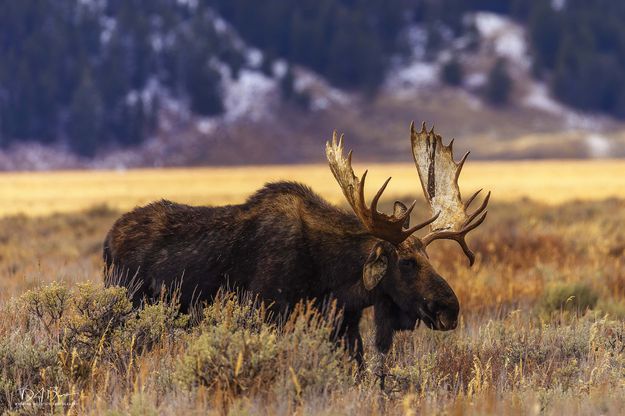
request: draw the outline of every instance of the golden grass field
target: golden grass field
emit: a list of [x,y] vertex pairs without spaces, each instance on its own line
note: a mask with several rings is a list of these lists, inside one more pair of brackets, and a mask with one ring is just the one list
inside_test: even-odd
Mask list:
[[[58,212],[76,212],[97,205],[106,205],[112,209],[125,210],[160,198],[170,199],[177,202],[215,205],[242,202],[251,193],[267,182],[286,179],[304,182],[334,203],[341,203],[342,195],[326,165],[293,165],[227,168],[147,169],[124,171],[45,172],[39,173],[0,173],[0,216],[17,214],[42,215]],[[552,204],[574,199],[596,200],[612,197],[625,197],[625,161],[580,161],[478,162],[470,161],[462,171],[460,189],[471,190],[483,187],[491,190],[496,201],[511,201],[525,197]],[[422,198],[422,194],[414,164],[373,164],[365,166],[369,169],[369,189],[371,193],[389,176],[393,177],[386,196],[398,195]],[[355,164],[355,172],[361,174],[366,167]]]
[[[437,242],[428,249],[432,264],[454,289],[461,303],[461,321],[457,330],[441,334],[423,327],[397,335],[387,362],[387,389],[381,392],[371,368],[373,345],[372,315],[368,310],[361,325],[365,345],[367,370],[358,375],[341,350],[333,349],[327,341],[328,328],[303,310],[283,329],[262,322],[259,314],[227,297],[206,310],[200,324],[189,327],[170,305],[159,303],[138,312],[130,309],[122,289],[102,287],[101,243],[108,229],[123,210],[161,197],[183,202],[219,204],[239,202],[269,179],[301,180],[336,203],[343,203],[337,187],[326,166],[306,166],[146,170],[120,172],[1,173],[0,179],[0,414],[34,414],[155,415],[159,414],[302,415],[452,414],[487,415],[621,415],[625,400],[625,162],[468,162],[460,181],[465,194],[482,187],[493,191],[487,222],[470,234],[469,243],[477,252],[477,262],[471,269],[454,242]],[[369,196],[388,174],[393,176],[383,208],[388,208],[393,196],[422,199],[416,172],[411,165],[370,165]],[[428,215],[416,208],[415,218]]]

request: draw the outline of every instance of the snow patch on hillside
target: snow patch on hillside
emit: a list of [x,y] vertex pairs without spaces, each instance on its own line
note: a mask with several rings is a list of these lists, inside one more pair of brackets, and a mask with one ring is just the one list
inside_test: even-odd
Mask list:
[[183,6],[187,6],[188,8],[192,10],[196,9],[196,8],[198,4],[198,0],[177,0],[177,3]]
[[330,85],[323,77],[311,71],[299,66],[294,73],[295,78],[294,83],[294,89],[299,93],[305,93],[309,95],[311,100],[309,108],[313,111],[318,111],[327,109],[332,105],[338,105],[343,106],[348,105],[351,101],[350,95],[343,91]]
[[421,61],[425,60],[426,52],[427,36],[427,32],[425,28],[420,25],[411,25],[406,29],[405,36],[406,39],[410,48],[411,55],[414,60]]
[[276,81],[268,77],[259,71],[247,69],[239,71],[238,78],[235,79],[229,74],[223,77],[223,87],[224,93],[223,100],[225,111],[223,118],[225,122],[233,122],[242,118],[257,121],[268,115],[268,104],[271,99],[271,95],[276,91]]
[[[488,12],[478,12],[473,15],[473,20],[481,38],[481,48],[483,52],[505,58],[508,63],[507,68],[522,95],[515,100],[523,106],[560,118],[565,129],[572,130],[585,130],[589,131],[598,130],[607,123],[607,117],[575,110],[561,103],[554,99],[545,83],[534,79],[530,71],[532,61],[527,40],[527,34],[525,28],[507,17]],[[471,88],[479,88],[487,79],[487,73],[478,71],[467,75],[464,84]],[[599,142],[594,137],[590,142],[595,148]],[[604,149],[599,146],[598,156]]]
[[563,115],[566,111],[565,107],[550,96],[547,86],[543,83],[535,82],[530,85],[528,93],[522,100],[522,102],[525,106],[541,110],[554,115]]
[[559,11],[563,10],[566,6],[567,1],[565,0],[552,0],[551,2],[551,6],[555,11]]
[[492,48],[493,52],[498,56],[506,58],[511,61],[528,69],[531,63],[531,59],[528,52],[525,29],[520,25],[508,18],[494,13],[486,12],[477,12],[474,16],[474,23],[479,33],[483,43],[488,47]]
[[409,94],[411,93],[410,89],[419,89],[435,85],[438,81],[438,75],[440,71],[438,63],[423,62],[421,61],[414,61],[402,68],[397,69],[394,73],[388,80],[386,85],[390,89],[400,94],[403,92]]
[[394,58],[385,80],[384,87],[387,91],[397,96],[404,97],[409,97],[420,90],[431,87],[438,84],[438,79],[441,65],[437,62],[430,62],[426,60],[427,31],[421,25],[413,25],[408,27],[403,35],[410,50],[408,58],[403,58],[398,56]]
[[612,149],[612,145],[609,139],[605,136],[593,133],[587,136],[585,140],[588,150],[590,156],[594,158],[602,158],[609,157]]
[[[552,97],[545,83],[531,79],[528,84],[528,91],[521,100],[521,104],[526,107],[535,109],[555,116],[559,116],[563,121],[564,128],[570,130],[599,131],[608,121],[608,117],[601,115],[591,113],[587,113],[575,110],[559,102]],[[590,153],[594,157],[602,157],[606,156],[602,146],[596,135],[591,135],[587,141],[588,146],[599,149]]]
[[475,72],[477,73],[472,73],[465,76],[463,84],[467,88],[471,90],[476,90],[482,87],[486,84],[487,80],[487,75],[481,72]]

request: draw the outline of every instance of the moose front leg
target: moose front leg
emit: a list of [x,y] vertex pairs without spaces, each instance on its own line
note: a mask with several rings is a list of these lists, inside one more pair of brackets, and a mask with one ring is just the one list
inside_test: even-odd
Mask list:
[[381,391],[385,389],[386,367],[386,356],[391,347],[394,335],[392,310],[393,306],[390,299],[384,299],[374,304],[375,330],[376,328],[375,338],[376,354],[373,367],[375,375],[379,378]]
[[345,311],[342,323],[338,329],[338,339],[343,341],[346,348],[352,357],[356,360],[359,369],[362,369],[363,365],[363,353],[364,351],[363,344],[359,329],[359,324],[362,313],[360,312],[349,312]]

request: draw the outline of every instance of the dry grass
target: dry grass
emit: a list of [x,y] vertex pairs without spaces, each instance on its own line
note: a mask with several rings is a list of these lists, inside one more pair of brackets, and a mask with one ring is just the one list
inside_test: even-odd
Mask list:
[[[97,205],[106,205],[112,209],[123,210],[161,198],[171,199],[180,202],[215,205],[241,202],[252,192],[267,182],[284,179],[301,181],[311,186],[323,196],[336,203],[341,202],[342,196],[326,165],[298,165],[294,166],[267,166],[232,168],[156,169],[150,170],[23,173],[0,173],[0,216],[17,214],[44,215],[60,212],[76,212]],[[483,187],[492,190],[497,201],[510,201],[525,197],[548,203],[560,203],[574,198],[595,200],[611,197],[625,197],[625,161],[477,162],[473,161],[466,166],[461,177],[461,187],[467,191]],[[370,164],[354,166],[357,173],[369,167],[371,188],[391,175],[393,179],[386,196],[398,195],[422,198],[414,164]]]
[[[620,414],[625,403],[625,235],[625,199],[600,199],[609,195],[625,196],[617,173],[625,170],[622,163],[553,163],[519,164],[507,171],[498,164],[468,164],[464,184],[470,188],[479,183],[496,191],[487,222],[472,235],[470,243],[479,254],[476,265],[470,269],[453,243],[439,242],[429,249],[433,264],[448,280],[461,300],[462,314],[460,328],[450,333],[438,333],[423,328],[397,335],[388,364],[390,375],[386,392],[380,392],[370,371],[357,378],[342,355],[323,343],[327,328],[303,308],[302,319],[282,330],[260,323],[258,313],[226,296],[217,307],[207,309],[203,323],[191,329],[173,315],[166,304],[159,304],[140,314],[130,311],[117,289],[101,290],[101,240],[119,212],[104,208],[44,217],[9,216],[0,220],[0,412],[8,407],[16,412],[84,414],[425,414]],[[212,170],[195,170],[190,181],[184,171],[164,171],[160,185],[148,171],[125,173],[151,186],[133,199],[137,202],[165,190],[199,201],[203,190],[224,188],[257,170],[221,171],[223,182],[216,185],[204,181]],[[102,196],[89,201],[121,200],[135,188],[123,189],[123,180],[108,182],[105,172],[81,175],[83,190],[96,179],[118,187],[117,198],[102,185]],[[309,182],[326,196],[334,185],[320,168],[306,168],[301,175],[318,169],[320,177]],[[368,362],[373,349],[371,315],[367,313],[362,324]],[[414,174],[406,168],[391,166],[384,171],[398,169],[396,188],[403,191]],[[265,178],[258,177],[233,199],[237,200]],[[560,181],[541,182],[542,175],[560,175]],[[545,202],[515,200],[528,193]],[[265,173],[279,174],[277,168],[263,168]],[[297,179],[296,174],[284,173],[280,176]],[[382,168],[372,168],[380,180]],[[48,313],[62,306],[63,314]],[[195,185],[186,189],[183,180],[188,180]]]

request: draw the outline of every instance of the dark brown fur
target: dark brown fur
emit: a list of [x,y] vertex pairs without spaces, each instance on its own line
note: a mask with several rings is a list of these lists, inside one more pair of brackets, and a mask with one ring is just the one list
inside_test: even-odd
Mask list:
[[[244,204],[219,207],[195,207],[162,201],[138,208],[124,215],[113,225],[104,242],[104,257],[108,267],[113,267],[125,277],[121,282],[128,284],[132,278],[141,283],[134,296],[135,303],[139,305],[142,299],[158,297],[162,286],[169,287],[179,280],[182,307],[187,308],[195,299],[210,301],[220,287],[226,285],[258,294],[262,300],[274,303],[277,310],[287,310],[303,299],[336,300],[344,312],[343,324],[339,330],[358,359],[362,360],[362,343],[358,326],[364,308],[374,305],[377,349],[382,352],[388,352],[395,330],[413,329],[419,318],[431,328],[444,330],[455,328],[459,308],[457,298],[446,282],[432,269],[418,239],[410,237],[397,247],[370,235],[355,216],[329,204],[304,185],[290,182],[280,182],[267,185],[249,198]],[[384,276],[372,290],[367,290],[363,283],[363,268],[375,261],[382,254],[387,264]]]

